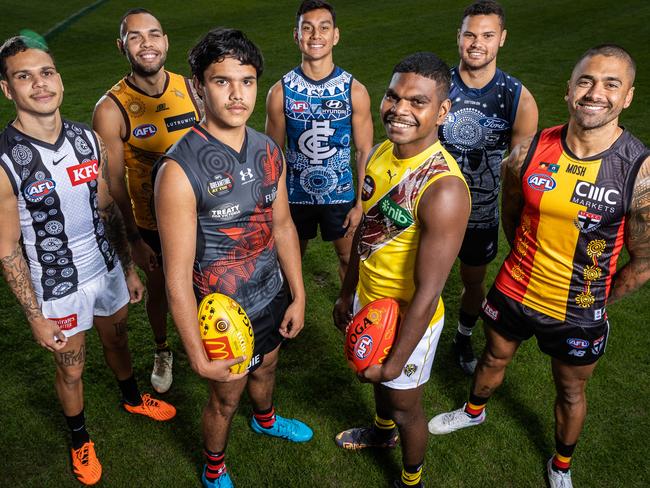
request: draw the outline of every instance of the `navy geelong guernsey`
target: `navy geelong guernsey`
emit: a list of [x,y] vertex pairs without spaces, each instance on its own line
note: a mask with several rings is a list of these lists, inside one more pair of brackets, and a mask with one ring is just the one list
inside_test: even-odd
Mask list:
[[113,269],[119,261],[105,236],[104,222],[99,217],[97,194],[97,181],[99,170],[99,145],[93,131],[87,125],[63,120],[61,133],[55,143],[51,144],[32,138],[9,125],[0,136],[0,166],[6,172],[17,199],[23,246],[30,270],[31,279],[36,296],[43,301],[59,299],[74,292]]
[[351,122],[352,111],[351,94],[352,75],[337,66],[328,77],[318,81],[311,80],[298,67],[283,76],[282,81],[287,140],[286,154],[287,162],[287,185],[289,200],[291,204],[336,204],[352,202],[355,197],[353,178],[350,166],[352,129]]
[[509,147],[522,87],[519,80],[498,69],[490,82],[481,89],[468,88],[462,80],[456,68],[452,68],[449,97],[452,103],[452,107],[444,123],[439,129],[439,137],[445,148],[456,160],[470,188],[472,203],[472,209],[468,224],[469,229],[485,229],[497,227],[499,223],[498,197],[500,185],[501,164],[505,154]]
[[244,308],[249,316],[261,311],[279,292],[283,282],[272,232],[272,205],[275,200],[283,163],[281,150],[269,137],[247,127],[244,145],[239,153],[215,138],[199,125],[195,125],[164,156],[177,162],[185,173],[195,194],[197,210],[196,252],[193,273],[194,294],[200,299],[210,293],[217,292],[230,296]]

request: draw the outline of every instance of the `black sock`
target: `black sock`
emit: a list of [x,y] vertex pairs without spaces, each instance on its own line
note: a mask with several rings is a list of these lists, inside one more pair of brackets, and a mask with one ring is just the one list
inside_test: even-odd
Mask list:
[[121,391],[122,396],[122,400],[126,403],[133,406],[140,405],[142,402],[141,396],[133,373],[130,377],[124,380],[118,380],[118,384]]
[[161,340],[156,340],[156,351],[157,353],[162,352],[169,352],[170,348],[167,341],[166,337]]
[[71,433],[72,443],[73,449],[78,449],[90,440],[85,424],[85,416],[83,408],[79,414],[72,416],[64,416]]
[[410,488],[420,488],[422,485],[421,479],[422,475],[423,462],[414,465],[410,465],[404,464],[401,477],[401,482],[402,486]]
[[471,315],[467,313],[462,310],[459,311],[458,327],[456,335],[456,341],[464,340],[468,340],[472,333],[472,330],[475,326],[478,319],[478,315]]

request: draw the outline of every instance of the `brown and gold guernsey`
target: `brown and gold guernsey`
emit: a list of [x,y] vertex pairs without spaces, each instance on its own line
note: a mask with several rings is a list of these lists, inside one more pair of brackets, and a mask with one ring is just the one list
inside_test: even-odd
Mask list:
[[123,114],[126,125],[126,132],[124,140],[124,154],[126,169],[127,186],[132,204],[133,212],[137,226],[151,230],[157,229],[154,213],[153,194],[151,175],[153,164],[200,119],[200,112],[190,86],[190,81],[181,75],[165,72],[166,79],[163,91],[158,95],[150,96],[133,84],[125,77],[112,87],[107,96],[114,100]]
[[525,204],[512,248],[497,277],[495,287],[507,296],[540,313],[571,324],[592,324],[606,320],[605,307],[617,261],[624,242],[624,227],[631,200],[635,180],[641,164],[649,154],[645,145],[625,130],[608,150],[587,160],[582,160],[573,155],[565,144],[566,126],[559,126],[541,131],[534,139],[521,172],[521,180]]

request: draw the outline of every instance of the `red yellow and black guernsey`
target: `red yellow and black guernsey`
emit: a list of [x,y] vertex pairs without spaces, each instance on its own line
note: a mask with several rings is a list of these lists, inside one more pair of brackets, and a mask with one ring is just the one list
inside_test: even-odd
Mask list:
[[566,125],[540,131],[533,141],[521,171],[521,181],[525,204],[512,248],[497,277],[495,285],[505,295],[547,316],[572,324],[593,324],[606,320],[605,308],[618,258],[624,242],[624,227],[631,200],[635,180],[641,164],[648,155],[645,145],[625,130],[608,150],[587,160],[578,159],[565,144]]

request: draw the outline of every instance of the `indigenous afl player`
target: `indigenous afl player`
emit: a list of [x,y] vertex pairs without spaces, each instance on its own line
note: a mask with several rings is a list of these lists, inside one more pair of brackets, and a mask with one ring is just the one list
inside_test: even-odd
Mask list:
[[432,53],[416,53],[404,59],[394,68],[392,78],[381,104],[381,116],[389,139],[376,148],[367,165],[362,194],[363,220],[357,231],[350,265],[334,310],[335,324],[344,331],[354,313],[371,301],[384,297],[392,297],[398,300],[402,314],[399,334],[386,361],[360,373],[361,380],[374,383],[376,414],[374,424],[368,428],[355,428],[338,433],[336,443],[345,450],[370,447],[394,447],[401,437],[403,467],[401,479],[394,482],[396,487],[421,487],[421,476],[427,441],[426,422],[422,405],[422,391],[429,378],[437,345],[444,322],[444,309],[440,295],[461,244],[471,206],[468,188],[455,160],[446,152],[438,139],[438,127],[445,120],[451,105],[448,97],[450,77],[449,67]]
[[[487,400],[503,380],[506,368],[521,342],[535,336],[542,351],[549,355],[557,394],[555,405],[555,453],[546,464],[550,487],[571,487],[571,459],[586,416],[585,387],[605,349],[610,330],[606,308],[608,302],[615,301],[641,287],[650,277],[650,150],[619,124],[620,113],[632,103],[636,65],[628,52],[616,45],[602,45],[586,51],[574,67],[565,96],[570,117],[567,124],[544,130],[515,149],[505,163],[503,210],[504,231],[512,247],[483,306],[482,313],[486,326],[487,345],[477,367],[470,397],[463,408],[433,417],[428,426],[433,434],[443,434],[484,422]],[[624,244],[629,252],[630,261],[616,271],[616,263]]]
[[172,368],[173,356],[167,341],[167,301],[165,293],[160,244],[154,211],[151,176],[153,164],[200,118],[200,106],[188,79],[164,69],[168,46],[168,39],[159,21],[146,9],[138,8],[127,11],[121,19],[117,47],[130,63],[131,72],[114,85],[98,102],[93,115],[93,127],[105,141],[111,166],[112,194],[123,215],[134,261],[147,275],[146,309],[156,345],[151,382],[155,390],[160,393],[167,392],[172,384]]
[[[313,437],[311,429],[298,420],[284,418],[275,413],[272,396],[280,343],[297,335],[303,327],[305,299],[298,240],[288,207],[282,152],[272,139],[246,126],[255,104],[258,78],[262,74],[263,63],[260,51],[240,30],[219,28],[208,32],[190,52],[189,59],[194,85],[204,103],[206,114],[202,122],[191,129],[166,155],[156,176],[155,197],[171,313],[186,349],[191,366],[199,375],[209,380],[210,397],[202,418],[206,462],[202,477],[203,486],[226,488],[233,486],[225,465],[225,451],[231,423],[243,390],[247,389],[254,410],[250,425],[255,432],[304,443]],[[251,320],[255,336],[254,357],[209,361],[202,344],[197,317],[197,302],[213,291],[232,297],[245,309]],[[229,366],[245,360],[249,362],[248,375],[230,373]],[[286,291],[285,276],[291,295]]]
[[459,65],[451,70],[451,86],[449,96],[453,107],[439,131],[440,141],[458,163],[469,186],[472,198],[472,211],[459,256],[463,291],[461,295],[458,328],[453,344],[454,355],[462,370],[468,375],[472,376],[477,362],[471,346],[471,335],[478,318],[485,291],[484,282],[488,265],[497,256],[499,225],[498,199],[500,186],[501,163],[506,152],[536,133],[538,120],[538,111],[534,98],[519,80],[497,68],[497,53],[506,41],[505,15],[501,6],[493,0],[479,0],[465,9],[457,38],[460,58]]
[[342,280],[346,272],[353,236],[362,214],[360,192],[355,192],[351,163],[353,143],[356,162],[357,181],[360,186],[365,174],[365,164],[374,138],[369,96],[365,87],[349,73],[333,63],[333,49],[340,39],[334,7],[325,0],[304,0],[297,11],[294,39],[301,53],[301,64],[286,74],[270,89],[267,99],[266,133],[287,153],[287,184],[291,214],[297,229],[303,256],[309,240],[315,238],[319,226],[323,241],[332,241],[339,259],[339,275]]
[[107,152],[100,138],[88,127],[83,124],[62,119],[59,109],[63,95],[63,84],[52,57],[43,45],[23,37],[12,37],[0,47],[0,86],[6,98],[15,103],[16,117],[0,135],[0,261],[6,281],[22,306],[36,341],[53,354],[56,366],[55,386],[72,438],[72,464],[74,473],[80,482],[90,485],[100,481],[102,468],[85,425],[82,375],[86,358],[85,331],[95,326],[100,336],[106,361],[116,376],[122,395],[122,405],[128,412],[145,415],[156,420],[168,420],[176,414],[173,406],[140,393],[134,378],[127,338],[127,303],[140,301],[143,287],[132,264],[120,214],[109,193]]

